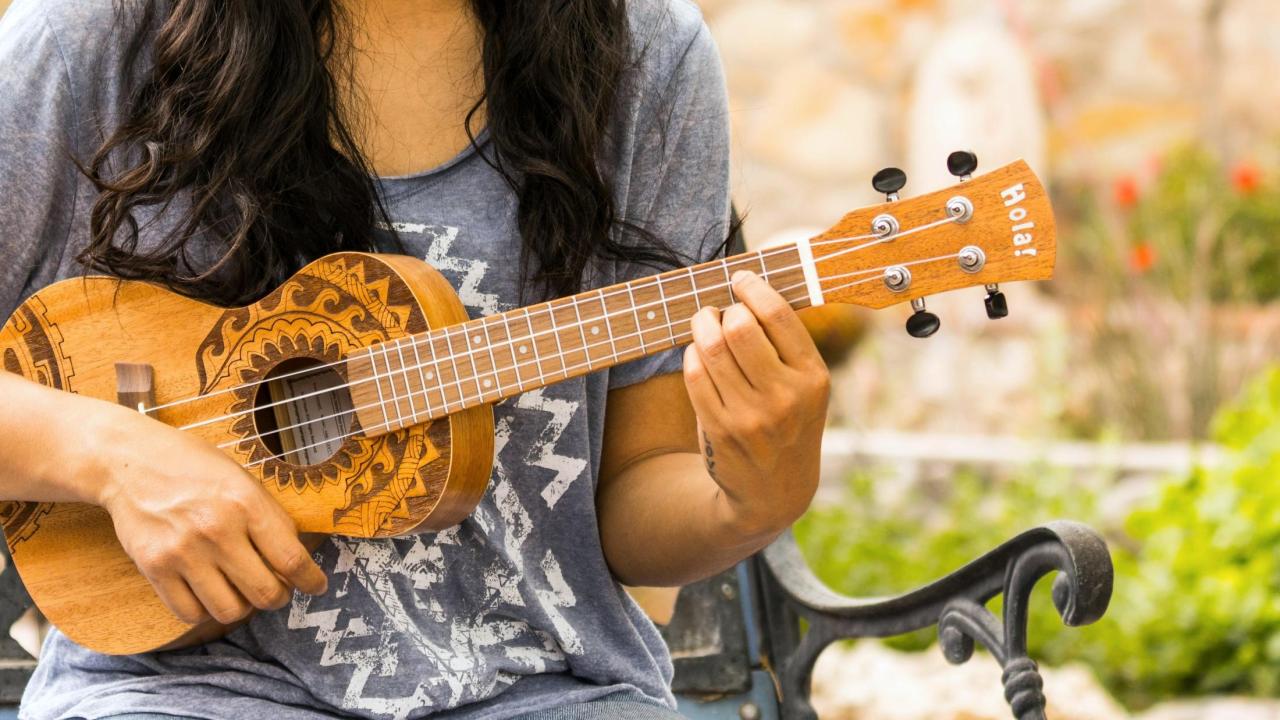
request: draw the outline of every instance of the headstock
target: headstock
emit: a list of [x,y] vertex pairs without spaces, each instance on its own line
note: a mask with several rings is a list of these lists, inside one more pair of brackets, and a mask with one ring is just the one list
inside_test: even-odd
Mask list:
[[949,188],[907,200],[896,199],[906,177],[899,171],[881,171],[873,183],[890,201],[849,213],[828,231],[808,241],[824,302],[856,304],[874,309],[910,301],[917,312],[907,323],[908,332],[917,337],[927,337],[937,330],[939,320],[925,309],[924,297],[942,292],[976,286],[987,287],[986,311],[994,320],[1009,314],[998,283],[1052,278],[1056,256],[1056,229],[1053,211],[1044,187],[1026,163],[1020,161],[970,180],[978,161],[971,153],[954,153],[948,161],[949,168],[962,182]]

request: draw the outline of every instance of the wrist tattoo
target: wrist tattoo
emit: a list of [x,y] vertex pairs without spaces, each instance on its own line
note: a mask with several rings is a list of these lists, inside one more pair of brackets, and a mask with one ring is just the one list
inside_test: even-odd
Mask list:
[[713,480],[718,480],[716,472],[716,467],[713,447],[708,435],[704,431],[703,435],[704,447],[704,459],[707,471]]

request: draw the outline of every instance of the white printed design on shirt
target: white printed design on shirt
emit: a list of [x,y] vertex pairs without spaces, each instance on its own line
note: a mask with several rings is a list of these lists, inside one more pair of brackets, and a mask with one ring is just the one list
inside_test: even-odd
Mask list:
[[[496,407],[495,462],[489,490],[472,516],[461,525],[439,533],[393,540],[335,539],[317,555],[320,562],[332,565],[330,596],[317,598],[296,593],[288,618],[289,630],[315,631],[315,642],[321,646],[319,665],[349,674],[342,702],[343,709],[402,719],[426,708],[440,710],[487,698],[525,674],[565,669],[567,656],[584,653],[582,641],[565,612],[579,602],[554,552],[536,539],[534,517],[546,517],[587,470],[587,460],[557,453],[557,443],[581,407],[579,402],[548,397],[549,388],[528,392]],[[503,310],[496,295],[480,291],[488,263],[449,255],[459,229],[401,223],[395,230],[430,237],[427,260],[460,285],[459,295],[471,313],[491,314]]]

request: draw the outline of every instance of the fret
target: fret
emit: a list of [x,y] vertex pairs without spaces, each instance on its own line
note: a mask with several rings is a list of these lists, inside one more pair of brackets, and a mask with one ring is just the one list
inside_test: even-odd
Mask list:
[[632,283],[627,283],[626,287],[631,309],[640,343],[640,349],[642,353],[647,352],[647,343],[645,342],[638,308],[634,292],[632,287]]
[[[740,270],[750,270],[749,266],[758,259],[758,254],[753,253],[750,255],[743,255],[723,261],[727,267],[726,274],[730,276]],[[735,293],[731,295],[735,302],[740,302]],[[764,275],[760,275],[761,278],[767,280]]]
[[611,313],[606,301],[606,293],[603,291],[597,291],[597,299],[601,305],[602,315],[601,319],[612,350],[612,356],[615,362],[619,359],[619,354],[616,341],[616,337],[619,333],[615,332],[610,321]]
[[677,318],[683,320],[691,318],[701,309],[697,296],[692,275],[685,272],[681,272],[670,277],[670,301],[669,306],[674,312]]
[[635,306],[630,284],[628,284],[626,294],[616,290],[601,298],[604,311],[609,319],[608,329],[613,340],[614,356],[615,362],[638,357],[643,354],[642,349],[643,338],[639,335],[640,327],[632,318]]
[[666,322],[669,338],[673,346],[678,344],[674,331],[674,323],[672,323],[670,315],[670,310],[665,291],[665,280],[660,274],[655,280],[659,291],[660,301]]
[[419,340],[415,339],[412,342],[414,357],[422,387],[423,401],[427,408],[428,417],[434,416],[431,400],[429,395],[431,387],[426,376],[426,369],[420,354]]
[[391,418],[387,409],[386,402],[382,389],[381,380],[376,364],[376,357],[375,348],[370,348],[368,352],[370,362],[370,366],[373,376],[373,383],[377,392],[379,402],[379,406],[383,413],[385,427],[389,430],[392,428]]
[[[584,353],[586,354],[586,367],[591,370],[592,359],[590,349],[593,346],[588,341],[586,335],[586,329],[581,317],[579,309],[579,304],[576,298],[570,298],[570,304],[572,305],[580,336],[582,340]],[[599,328],[596,326],[592,328],[595,335],[599,335]]]
[[454,334],[449,328],[445,328],[443,332],[443,337],[447,354],[454,377],[454,384],[458,394],[459,409],[465,407],[467,397],[462,385],[463,381],[463,375],[458,366],[458,354],[454,342]]
[[401,372],[407,391],[407,396],[412,418],[412,424],[418,425],[418,413],[414,399],[416,394],[411,386],[409,379],[409,369],[404,356],[404,347],[403,338],[396,341],[397,354],[401,368]]
[[764,279],[768,282],[770,281],[769,274],[769,270],[765,260],[765,256],[763,252],[758,252],[754,254],[760,266],[760,277]]
[[[462,340],[467,360],[471,366],[471,380],[476,385],[477,399],[483,399],[484,391],[482,387],[480,378],[481,374],[476,363],[476,353],[473,348],[471,343],[469,326],[472,323],[467,323],[459,327],[459,334]],[[468,398],[464,405],[470,404],[470,399]]]
[[[426,338],[428,348],[430,351],[432,363],[432,369],[425,374],[428,381],[437,380],[437,385],[441,395],[442,405],[442,410],[447,414],[450,410],[450,405],[452,404],[447,395],[447,381],[441,371],[444,366],[441,363],[435,347],[436,340],[439,333],[433,333]],[[455,369],[455,378],[456,376],[456,366]]]
[[697,311],[701,311],[702,306],[699,294],[694,267],[691,266],[687,268],[690,291],[692,295],[693,301]]
[[[718,277],[713,282],[706,277],[705,273],[715,273],[715,267],[704,267],[695,275],[710,286],[704,289],[699,288],[699,298],[707,304],[723,310],[734,304],[731,289],[721,283]],[[704,293],[710,296],[710,301],[703,297]]]
[[721,266],[723,269],[725,280],[725,286],[729,295],[730,305],[737,303],[732,285],[732,281],[730,269],[730,263],[727,258],[721,261]]
[[530,309],[526,306],[525,311],[525,317],[529,330],[528,341],[535,359],[535,365],[540,383],[545,386],[547,381],[542,369],[542,362],[541,355],[538,350],[536,333],[532,322]]
[[[417,339],[412,336],[409,339],[413,351],[414,359],[413,364],[418,373],[421,390],[422,399],[426,409],[426,414],[428,418],[432,418],[432,409],[429,394],[429,387],[425,380],[423,364],[419,354],[418,343]],[[403,363],[403,347],[400,351]]]
[[[508,317],[504,314],[495,317],[502,322],[494,322],[492,328],[487,327],[491,356],[494,360],[495,372],[501,396],[507,396],[507,392],[504,388],[501,376],[504,366],[495,353],[506,351],[506,367],[513,373],[515,390],[519,392],[523,392],[523,384],[519,374],[518,363],[510,337],[510,329]],[[495,337],[500,329],[502,333],[501,337]]]
[[396,390],[396,370],[392,370],[392,357],[387,350],[389,343],[383,342],[378,346],[383,352],[383,363],[387,364],[387,382],[392,392],[392,406],[396,411],[396,424],[400,427],[404,427],[404,411],[399,403],[399,394]]
[[803,270],[799,268],[799,251],[793,247],[773,251],[767,258],[762,257],[762,261],[767,260],[766,267],[769,267],[770,282],[788,301],[793,307],[800,308],[808,307],[809,301]]
[[502,384],[493,350],[492,343],[489,333],[487,318],[482,318],[478,322],[483,332],[483,342],[478,334],[473,337],[477,344],[482,344],[486,347],[490,363],[490,370],[484,375],[492,375],[492,377],[484,377],[482,384],[487,391],[492,390],[496,393],[496,397],[502,397]]
[[547,303],[548,313],[551,325],[551,333],[555,341],[557,352],[557,356],[560,360],[562,372],[565,378],[569,378],[569,371],[567,358],[562,345],[559,329],[557,327],[555,315],[555,308],[553,303]]

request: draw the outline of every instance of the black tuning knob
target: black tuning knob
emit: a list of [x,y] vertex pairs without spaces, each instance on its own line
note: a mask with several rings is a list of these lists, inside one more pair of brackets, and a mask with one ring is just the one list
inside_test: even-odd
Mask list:
[[988,318],[994,320],[1006,318],[1009,314],[1008,304],[1005,295],[998,289],[998,285],[986,285],[987,295],[985,301],[985,307]]
[[909,335],[916,338],[928,338],[938,331],[941,324],[938,316],[926,310],[925,301],[921,298],[912,301],[913,315],[906,321],[906,329]]
[[962,180],[968,180],[978,168],[978,158],[973,152],[967,151],[958,151],[953,153],[948,157],[947,164],[949,172]]
[[895,167],[881,169],[873,178],[872,182],[874,189],[885,195],[889,201],[896,201],[899,193],[908,181],[905,171]]

